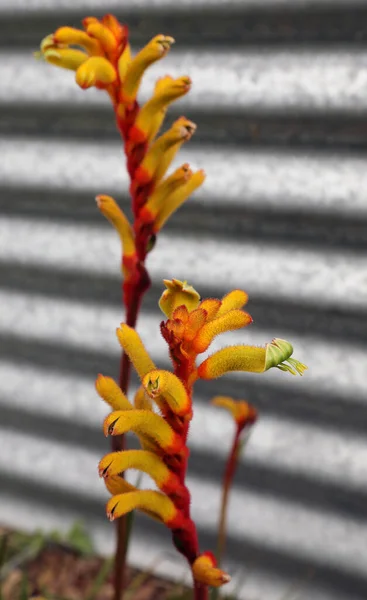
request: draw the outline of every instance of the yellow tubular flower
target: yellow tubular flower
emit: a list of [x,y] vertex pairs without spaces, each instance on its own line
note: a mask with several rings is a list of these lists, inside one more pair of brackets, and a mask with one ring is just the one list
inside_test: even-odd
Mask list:
[[182,517],[172,501],[165,495],[160,492],[151,490],[137,490],[139,491],[130,492],[112,497],[108,502],[106,507],[107,515],[110,521],[120,517],[135,509],[141,509],[154,514],[160,521],[173,528],[182,522]]
[[62,44],[71,45],[77,45],[82,47],[92,56],[98,56],[102,54],[102,49],[100,44],[97,40],[92,38],[85,32],[81,30],[74,28],[65,26],[58,29],[56,31],[53,35],[53,40],[56,45]]
[[211,403],[216,406],[224,408],[230,412],[237,425],[242,428],[243,428],[245,424],[251,424],[255,422],[257,417],[257,412],[255,408],[247,402],[243,400],[234,400],[233,398],[225,396],[217,396],[212,399]]
[[240,309],[247,304],[248,300],[248,294],[241,290],[237,289],[230,292],[222,298],[220,307],[218,311],[218,316],[219,316],[231,310],[236,309]]
[[191,402],[190,397],[185,387],[180,379],[171,372],[164,370],[155,370],[148,373],[144,378],[142,382],[147,394],[160,405],[162,400],[167,404],[176,415],[181,416],[188,415],[191,411]]
[[172,37],[159,34],[152,39],[132,60],[127,70],[123,83],[122,98],[124,103],[129,105],[135,101],[143,74],[148,67],[153,63],[166,55],[174,41]]
[[139,216],[147,221],[154,221],[155,218],[162,209],[168,198],[173,192],[182,186],[185,182],[189,180],[192,175],[192,172],[187,163],[185,163],[164,180],[157,186],[145,205],[144,205]]
[[130,410],[134,408],[119,386],[111,377],[107,377],[100,374],[97,377],[95,384],[96,390],[99,396],[115,411],[120,410]]
[[168,454],[175,454],[180,452],[183,446],[183,442],[181,438],[161,416],[149,410],[131,410],[127,411],[116,411],[107,416],[104,422],[103,428],[105,436],[112,435],[120,435],[132,431],[138,435],[142,435],[150,441],[154,441],[162,450]]
[[[207,318],[207,314],[205,310],[200,307],[190,312],[185,327],[183,337],[184,340],[191,343],[196,336],[199,330],[203,327],[205,323]],[[176,314],[180,309],[180,307],[174,312],[173,319],[177,318]]]
[[155,482],[159,489],[168,494],[169,494],[180,488],[180,480],[155,453],[143,450],[126,450],[124,451],[114,452],[110,453],[103,457],[99,464],[98,468],[100,477],[108,478],[113,475],[116,475],[130,469],[136,469],[144,472],[150,476]]
[[76,73],[76,82],[83,90],[94,86],[105,87],[114,82],[117,77],[117,73],[111,63],[105,58],[98,56],[88,58],[78,69]]
[[223,315],[208,322],[201,327],[196,336],[192,342],[192,347],[197,354],[205,352],[215,337],[220,334],[227,331],[239,329],[251,323],[252,319],[250,315],[241,310],[236,309],[228,312]]
[[[113,475],[104,479],[105,486],[111,495],[115,496],[123,494],[130,492],[135,492],[139,490],[134,486],[118,475]],[[157,515],[146,509],[140,507],[137,509],[161,523],[163,522]]]
[[122,244],[124,256],[133,256],[136,252],[134,231],[128,220],[123,212],[112,197],[105,195],[100,195],[96,197],[97,205],[102,214],[110,221],[116,230],[120,238]]
[[142,162],[134,174],[134,179],[142,184],[147,183],[153,179],[158,182],[164,175],[178,150],[184,141],[188,141],[192,136],[196,129],[196,125],[184,117],[180,117],[172,126],[172,127],[155,141],[149,149]]
[[49,63],[59,67],[75,71],[79,69],[88,59],[88,55],[80,50],[65,48],[53,47],[49,47],[44,51],[42,55],[45,60]]
[[199,556],[192,565],[192,571],[195,580],[205,585],[208,585],[214,587],[219,587],[229,582],[231,578],[227,573],[216,567],[216,562],[214,557],[209,551]]
[[139,335],[134,329],[123,323],[120,326],[116,331],[119,342],[123,349],[127,354],[140,378],[142,380],[147,373],[156,369],[156,367],[145,348],[143,343]]
[[111,31],[105,26],[101,23],[92,23],[87,26],[87,34],[99,42],[100,45],[103,49],[107,53],[116,51],[117,47],[117,41],[115,37]]
[[183,304],[187,309],[190,312],[196,309],[200,302],[200,295],[192,286],[188,285],[186,281],[182,282],[176,279],[164,280],[163,281],[167,289],[163,293],[159,301],[159,306],[163,313],[170,319],[175,309]]
[[134,399],[134,405],[136,409],[151,410],[153,409],[152,402],[148,395],[147,395],[143,386],[140,386],[135,394]]
[[187,182],[169,196],[162,209],[155,220],[154,225],[154,230],[157,232],[162,228],[168,219],[186,200],[197,188],[201,186],[205,179],[205,173],[202,169],[193,174]]
[[184,95],[190,90],[191,85],[191,81],[189,77],[185,76],[175,79],[169,76],[167,76],[157,81],[155,88],[153,97],[145,104],[140,109],[135,122],[129,133],[131,140],[137,143],[148,141],[152,141],[158,132],[163,122],[168,105],[175,100]]
[[130,45],[127,43],[125,48],[118,60],[118,70],[120,81],[123,81],[126,75],[127,70],[131,62],[131,52]]

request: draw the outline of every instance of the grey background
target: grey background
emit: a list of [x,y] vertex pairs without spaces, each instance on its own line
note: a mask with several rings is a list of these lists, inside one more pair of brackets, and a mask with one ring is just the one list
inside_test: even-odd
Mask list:
[[[199,130],[177,159],[207,170],[205,186],[169,221],[148,261],[154,284],[146,299],[138,329],[160,367],[168,364],[164,345],[158,333],[159,313],[157,306],[164,277],[186,278],[205,296],[220,296],[236,286],[248,290],[254,325],[215,343],[264,343],[276,335],[293,341],[296,357],[310,365],[302,380],[280,372],[257,376],[236,375],[197,385],[191,437],[190,486],[203,549],[213,549],[221,478],[233,428],[228,416],[209,406],[210,397],[219,393],[250,400],[261,413],[236,477],[229,519],[229,568],[242,598],[276,600],[296,585],[302,599],[360,599],[367,597],[367,439],[366,383],[367,279],[366,129],[367,106],[367,2],[347,0],[185,0],[178,3],[171,0],[63,0],[0,0],[0,522],[27,528],[66,528],[77,518],[84,518],[100,551],[111,551],[113,530],[104,515],[105,491],[97,476],[96,462],[108,448],[100,427],[106,410],[93,390],[96,373],[117,376],[119,350],[114,331],[123,317],[120,307],[119,241],[95,208],[94,195],[110,192],[129,213],[125,165],[110,106],[101,92],[78,90],[72,75],[32,59],[40,39],[63,24],[76,25],[84,15],[113,11],[130,25],[134,49],[159,32],[175,36],[176,44],[167,58],[148,71],[140,96],[144,102],[159,74],[189,74],[193,80],[192,92],[170,111],[167,124],[182,113],[197,123]],[[158,571],[179,578],[187,574],[182,560],[172,553],[168,531],[143,518],[138,520],[130,560],[144,567],[159,559]]]

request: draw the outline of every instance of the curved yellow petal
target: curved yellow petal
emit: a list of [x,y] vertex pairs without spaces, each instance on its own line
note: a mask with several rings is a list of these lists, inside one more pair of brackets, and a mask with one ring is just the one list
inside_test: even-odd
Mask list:
[[94,86],[103,87],[112,83],[116,80],[117,76],[116,70],[106,58],[98,56],[88,58],[78,69],[76,73],[76,82],[83,90]]
[[192,570],[194,579],[202,584],[214,587],[219,587],[229,582],[231,578],[226,572],[216,567],[216,562],[214,557],[210,551],[199,556],[192,565]]
[[250,315],[241,310],[234,309],[204,324],[200,329],[192,342],[192,349],[198,354],[206,351],[215,337],[220,334],[227,331],[239,329],[253,322]]
[[119,329],[118,327],[116,331],[119,342],[123,349],[129,357],[140,378],[143,379],[146,374],[156,368],[147,351],[141,339],[136,330],[121,322]]
[[152,180],[159,182],[166,172],[179,148],[180,148],[184,141],[188,141],[192,136],[196,129],[196,125],[184,117],[181,117],[175,121],[170,129],[161,136],[152,144],[139,167],[134,174],[134,180],[141,184],[149,183]]
[[214,379],[219,377],[228,372],[235,371],[243,371],[260,373],[265,371],[266,349],[252,346],[239,345],[237,346],[230,346],[222,349],[208,357],[197,369],[198,377],[202,379]]
[[142,382],[147,394],[161,406],[162,401],[169,406],[173,413],[179,416],[191,415],[191,399],[182,381],[175,375],[169,371],[156,369],[148,373],[144,378]]
[[133,229],[125,215],[114,199],[107,195],[100,195],[96,197],[97,205],[102,214],[109,220],[116,230],[121,240],[124,255],[129,257],[135,254],[136,250],[135,243],[135,237]]
[[124,50],[121,54],[118,61],[118,72],[120,80],[121,81],[123,82],[127,71],[131,62],[131,49],[129,43],[127,43]]
[[111,377],[104,376],[100,373],[97,377],[95,384],[96,390],[100,397],[108,404],[109,404],[114,411],[121,410],[132,410],[133,406],[132,405],[119,386]]
[[168,105],[188,92],[191,86],[191,80],[188,76],[184,76],[174,79],[169,75],[157,81],[152,98],[145,103],[140,109],[134,124],[129,131],[129,139],[136,143],[148,142],[152,141],[157,134],[161,126],[165,116]]
[[198,306],[201,299],[199,294],[192,286],[188,285],[186,281],[182,282],[176,279],[164,280],[164,283],[167,289],[163,293],[159,301],[159,306],[163,313],[170,319],[176,308],[182,305],[186,307],[189,312],[195,310]]
[[158,184],[149,198],[146,204],[142,208],[139,216],[146,222],[153,222],[161,210],[171,194],[189,180],[192,175],[192,172],[187,162],[177,169],[169,176]]
[[88,55],[80,50],[65,48],[51,47],[43,52],[43,58],[49,63],[59,67],[75,71],[79,69],[88,59]]
[[92,38],[84,31],[75,28],[64,26],[57,29],[53,35],[53,39],[55,44],[77,45],[82,47],[92,56],[97,56],[102,54],[102,49],[100,44],[97,40]]
[[90,23],[87,27],[87,34],[93,38],[98,42],[105,52],[110,53],[116,51],[117,47],[117,41],[115,37],[108,27],[104,26],[102,23],[98,22],[99,23]]
[[206,176],[204,170],[200,170],[192,174],[192,175],[186,183],[181,186],[168,197],[157,217],[154,223],[154,229],[156,232],[161,229],[169,218],[187,199],[197,188],[201,186],[204,181]]
[[221,301],[221,305],[218,312],[218,316],[222,315],[231,310],[237,309],[241,309],[245,305],[247,304],[248,300],[248,294],[242,290],[237,289],[230,292],[223,297]]
[[108,502],[106,506],[107,515],[110,521],[120,517],[135,509],[139,509],[147,511],[154,514],[164,523],[171,528],[176,528],[183,523],[183,517],[177,509],[174,504],[167,496],[160,492],[151,490],[137,490],[112,497]]
[[166,55],[171,46],[174,42],[173,38],[165,35],[159,34],[152,39],[132,60],[127,70],[123,83],[122,97],[124,102],[127,104],[131,104],[136,98],[142,77],[146,69],[153,63]]
[[142,435],[157,445],[168,454],[175,454],[181,451],[183,447],[183,440],[161,416],[149,410],[134,410],[126,411],[116,411],[107,416],[104,422],[103,429],[106,436],[111,435],[120,435],[132,431],[138,435]]
[[112,475],[104,479],[105,486],[109,492],[113,496],[137,490],[135,486],[129,483],[123,478],[118,475]]
[[144,472],[150,476],[155,482],[160,490],[168,494],[172,493],[179,489],[181,484],[179,479],[155,453],[143,450],[127,450],[123,451],[110,453],[103,457],[99,464],[98,468],[100,477],[108,478],[113,475],[116,475],[128,469],[136,469]]

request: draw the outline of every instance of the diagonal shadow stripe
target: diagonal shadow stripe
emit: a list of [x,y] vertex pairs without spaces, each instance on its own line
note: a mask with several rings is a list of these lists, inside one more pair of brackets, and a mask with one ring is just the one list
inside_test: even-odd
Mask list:
[[[225,378],[206,382],[198,380],[195,390],[199,397],[208,398],[218,395],[225,395],[251,398],[251,402],[256,405],[260,413],[278,416],[298,420],[332,430],[339,429],[364,434],[367,428],[367,411],[365,406],[349,397],[339,399],[330,393],[322,392],[322,402],[318,399],[317,392],[305,389],[290,394],[289,389],[280,385],[275,386],[264,383],[258,379],[253,382],[248,379],[244,385],[241,381]],[[28,340],[28,338],[0,335],[0,358],[17,364],[20,368],[24,364],[47,368],[64,373],[70,373],[90,377],[93,382],[98,372],[107,376],[118,377],[118,358],[105,352],[77,349],[59,344]]]
[[[361,216],[347,217],[343,215],[334,215],[330,212],[323,214],[302,213],[296,210],[285,210],[280,212],[259,202],[258,208],[226,202],[222,204],[208,202],[200,203],[194,201],[187,203],[169,219],[169,230],[181,236],[188,232],[199,236],[203,239],[230,239],[280,244],[284,247],[296,244],[299,250],[349,249],[358,251],[367,249],[367,233],[366,220]],[[15,186],[0,185],[0,214],[5,215],[65,222],[89,224],[103,228],[109,226],[96,209],[93,191],[83,192],[73,190],[63,191],[23,186]],[[116,198],[126,213],[130,214],[130,201],[125,195]]]
[[[363,522],[367,521],[367,492],[348,488],[337,483],[314,478],[310,475],[286,471],[275,465],[269,466],[265,464],[254,463],[251,459],[247,459],[238,467],[235,478],[235,485],[243,489],[250,490],[267,497],[272,496],[278,499],[288,501],[317,510],[357,519]],[[110,443],[103,435],[102,428],[90,427],[78,421],[47,415],[36,414],[2,405],[1,410],[1,427],[13,429],[18,433],[30,434],[44,439],[61,441],[66,444],[74,444],[94,451],[98,450],[102,456],[110,451]],[[204,450],[191,449],[189,463],[189,474],[204,480],[215,481],[220,487],[225,467],[226,459]],[[128,434],[128,446],[131,450],[140,448],[136,437]]]
[[[47,267],[23,265],[13,262],[4,262],[0,262],[0,288],[24,293],[39,294],[53,298],[65,298],[69,300],[115,307],[121,307],[121,281],[119,276],[100,275],[90,274],[84,271],[56,271]],[[285,329],[292,332],[313,334],[338,341],[351,341],[362,344],[367,337],[367,321],[364,314],[349,310],[325,309],[316,305],[310,306],[279,299],[269,300],[262,297],[251,296],[247,308],[256,323],[275,331]],[[154,282],[144,299],[143,309],[157,314],[157,324],[160,318],[158,314],[158,301],[163,289],[163,285]],[[221,297],[228,291],[224,289],[209,289],[201,288],[202,297]]]
[[[354,600],[365,600],[367,593],[367,577],[350,572],[345,568],[337,568],[327,564],[327,556],[323,562],[311,558],[307,559],[280,549],[276,550],[266,545],[247,539],[239,540],[229,536],[227,545],[228,557],[243,565],[247,569],[261,569],[264,573],[291,578],[304,580],[309,572],[313,574],[312,582],[334,594],[337,600],[339,594],[344,594]],[[1,478],[4,490],[16,496],[25,497],[29,500],[45,506],[78,512],[85,521],[92,519],[99,524],[105,522],[103,502],[77,491],[69,492],[60,488],[53,487],[1,473]],[[139,515],[135,523],[136,533],[149,537],[150,541],[155,539],[158,548],[160,542],[167,538],[168,530],[151,520]],[[198,526],[201,547],[214,549],[216,545],[216,535]]]

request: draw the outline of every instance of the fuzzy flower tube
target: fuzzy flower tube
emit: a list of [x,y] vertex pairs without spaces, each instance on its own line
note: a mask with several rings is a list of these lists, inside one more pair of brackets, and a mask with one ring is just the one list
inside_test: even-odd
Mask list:
[[[166,287],[159,304],[167,319],[161,323],[161,332],[167,344],[173,367],[172,371],[157,368],[136,331],[123,322],[117,330],[117,339],[129,357],[141,381],[141,385],[132,404],[113,380],[99,375],[96,384],[97,391],[113,410],[104,421],[104,435],[116,436],[131,431],[137,435],[141,446],[140,450],[125,450],[108,454],[100,461],[99,472],[112,496],[107,505],[107,515],[111,521],[135,509],[141,510],[171,529],[174,546],[187,560],[192,572],[196,599],[205,600],[208,596],[208,586],[219,587],[230,581],[230,576],[219,568],[212,552],[200,552],[196,526],[191,517],[190,508],[190,492],[186,485],[189,451],[187,444],[190,423],[194,415],[193,386],[197,379],[213,379],[231,371],[262,373],[271,368],[302,374],[307,367],[292,357],[293,349],[290,343],[277,338],[263,347],[241,345],[224,348],[200,362],[200,355],[206,351],[216,336],[227,331],[240,329],[252,323],[250,315],[242,309],[247,301],[247,293],[236,289],[220,299],[212,298],[202,299],[194,288],[181,281],[173,279],[165,281]],[[256,419],[256,411],[246,403],[236,404],[225,398],[217,398],[216,403],[231,409],[237,424],[238,437],[245,426]],[[150,475],[158,489],[138,490],[121,478],[120,474],[128,468],[134,468]],[[239,439],[237,438],[227,478],[229,487],[237,457]]]
[[[135,327],[143,297],[150,285],[150,278],[145,265],[146,257],[153,247],[159,232],[170,217],[203,182],[206,176],[202,170],[193,172],[188,164],[184,163],[167,176],[167,171],[181,146],[190,140],[196,129],[196,125],[184,116],[178,118],[168,130],[161,134],[160,131],[169,105],[189,92],[191,85],[190,77],[184,75],[175,79],[168,75],[158,80],[151,98],[140,107],[137,98],[142,79],[147,68],[167,54],[175,40],[171,36],[161,34],[157,35],[133,57],[128,38],[128,28],[109,13],[102,18],[86,17],[82,23],[82,29],[64,26],[44,38],[36,55],[50,64],[75,72],[75,81],[82,90],[94,87],[107,93],[112,103],[117,126],[123,142],[130,185],[133,219],[131,224],[113,197],[105,194],[98,195],[96,199],[99,210],[111,223],[119,235],[122,245],[123,302],[126,314],[125,321],[131,327]],[[127,522],[122,518],[118,525],[118,539],[115,570],[115,600],[120,600],[122,588],[127,542]],[[127,353],[123,352],[121,356],[119,384],[124,393],[129,389],[130,364]],[[113,439],[113,450],[125,449],[125,439],[122,435]]]

